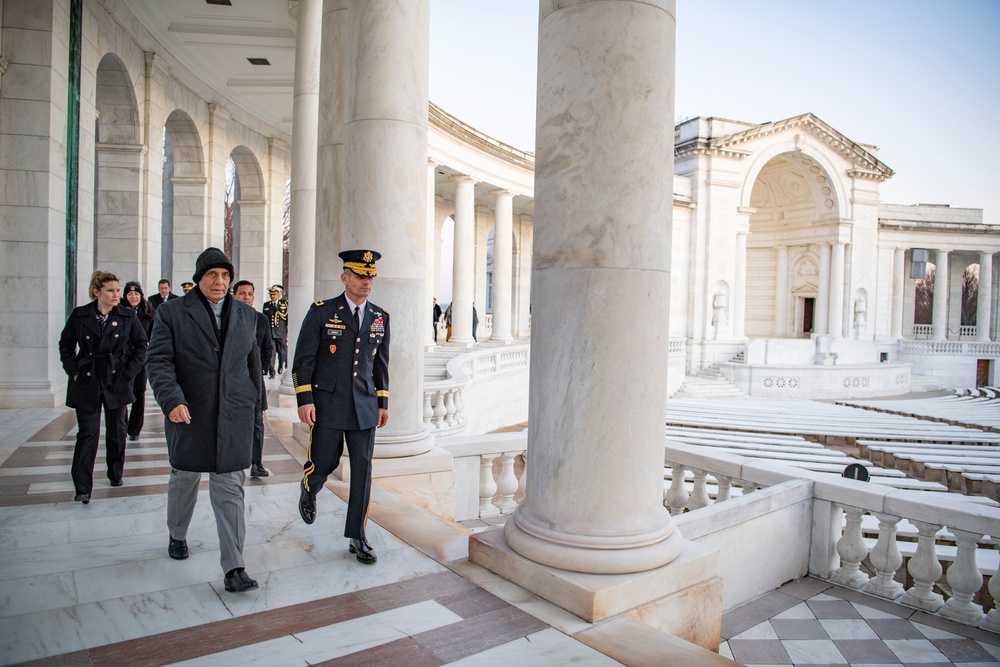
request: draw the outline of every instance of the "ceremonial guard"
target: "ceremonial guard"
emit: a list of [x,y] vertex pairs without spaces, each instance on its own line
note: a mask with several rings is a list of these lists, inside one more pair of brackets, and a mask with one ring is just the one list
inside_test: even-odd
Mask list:
[[362,563],[373,564],[377,557],[366,538],[365,527],[371,491],[371,466],[376,428],[384,427],[388,420],[388,372],[390,333],[388,312],[367,300],[376,274],[376,262],[382,255],[370,250],[352,250],[339,253],[345,264],[341,278],[345,292],[331,300],[314,302],[302,322],[293,363],[293,377],[300,420],[312,428],[299,503],[300,517],[310,525],[316,518],[316,496],[328,477],[338,467],[345,440],[350,461],[350,494],[344,535],[350,539],[349,550]]
[[[275,352],[274,356],[277,364],[277,374],[281,374],[287,365],[287,329],[288,307],[287,301],[283,297],[283,289],[281,285],[273,285],[269,290],[270,300],[263,305],[262,311],[269,321],[271,328],[271,336],[273,341]],[[270,366],[269,371],[269,378],[275,378],[274,366]]]

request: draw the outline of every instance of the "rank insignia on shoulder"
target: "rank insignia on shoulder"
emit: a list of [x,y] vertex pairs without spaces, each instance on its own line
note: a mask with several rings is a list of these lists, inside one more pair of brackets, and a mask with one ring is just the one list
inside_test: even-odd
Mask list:
[[324,301],[320,300],[321,301],[315,301],[314,300],[313,305],[318,307],[324,305]]

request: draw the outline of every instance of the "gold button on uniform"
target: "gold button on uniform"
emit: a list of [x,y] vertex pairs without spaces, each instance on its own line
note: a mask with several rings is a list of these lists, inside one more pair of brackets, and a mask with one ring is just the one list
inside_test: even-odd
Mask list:
[[[357,376],[357,372],[355,372],[352,374],[356,377]],[[89,376],[89,373],[88,374]]]
[[358,361],[356,359],[354,362],[354,365],[358,365]]

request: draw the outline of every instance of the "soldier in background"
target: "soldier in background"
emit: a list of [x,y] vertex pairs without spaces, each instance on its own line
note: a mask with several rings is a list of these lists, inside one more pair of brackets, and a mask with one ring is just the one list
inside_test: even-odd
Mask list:
[[[275,284],[269,290],[270,301],[266,302],[263,307],[263,312],[270,322],[271,332],[271,337],[273,341],[277,366],[277,374],[281,374],[287,365],[287,329],[288,307],[287,301],[283,297],[283,286]],[[269,377],[274,378],[276,373],[272,364],[269,368]]]

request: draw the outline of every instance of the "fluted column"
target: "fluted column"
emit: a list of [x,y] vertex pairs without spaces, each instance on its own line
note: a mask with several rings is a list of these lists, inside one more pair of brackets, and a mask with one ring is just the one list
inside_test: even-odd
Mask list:
[[[663,407],[666,395],[672,195],[662,184],[672,182],[675,17],[673,1],[542,3],[539,25],[536,185],[532,298],[533,308],[529,416],[527,496],[503,529],[509,546],[528,560],[566,570],[607,574],[648,571],[674,560],[684,542],[663,505]],[[618,409],[607,410],[608,388],[613,386]],[[601,326],[610,316],[617,326]]]
[[[336,254],[344,249],[341,227],[343,192],[344,146],[344,88],[347,29],[347,0],[325,0],[323,16],[323,41],[321,49],[320,100],[321,110],[317,140],[317,180],[315,256],[315,276],[314,299],[332,298],[344,290],[341,282],[342,264]],[[299,321],[305,313],[300,311]]]
[[454,222],[454,241],[453,264],[452,336],[450,342],[461,345],[472,346],[474,342],[472,334],[472,311],[474,298],[475,232],[474,188],[476,181],[468,176],[460,175],[451,177],[456,186]]
[[433,301],[436,296],[437,282],[434,275],[435,259],[438,247],[435,241],[436,224],[435,205],[436,180],[435,176],[438,163],[428,158],[427,167],[427,206],[425,228],[427,259],[425,265],[425,291],[424,300],[426,313],[424,346],[428,349],[432,348],[436,343],[434,337],[434,329],[437,325],[433,316]]
[[511,332],[512,245],[512,237],[513,193],[506,190],[495,190],[491,192],[496,196],[493,259],[493,290],[492,327],[491,340],[507,343],[513,340]]
[[831,247],[830,288],[829,317],[829,333],[834,336],[843,337],[844,286],[845,258],[845,247],[844,243],[834,242]]
[[[322,0],[301,0],[298,4],[295,73],[294,77],[289,248],[289,284],[288,289],[289,311],[288,360],[292,359],[301,321],[310,303],[314,300],[315,269],[317,161],[316,138],[318,129],[320,57],[322,34]],[[260,285],[257,292],[266,295],[266,286]]]
[[345,248],[371,248],[383,253],[370,300],[390,311],[392,329],[388,425],[377,432],[375,456],[381,458],[419,454],[431,450],[434,442],[423,420],[423,350],[426,322],[425,281],[426,239],[425,222],[427,214],[428,65],[429,17],[428,0],[413,0],[403,3],[358,0],[348,3],[348,34],[344,147],[344,195],[342,232]]
[[993,254],[988,252],[980,253],[977,311],[977,341],[990,341],[990,333],[992,294]]
[[780,244],[776,249],[776,275],[774,304],[775,302],[774,331],[777,336],[784,336],[788,334],[788,324],[787,313],[789,292],[788,287],[788,247]]
[[894,341],[902,338],[905,273],[905,248],[895,248],[894,253],[892,280],[892,299],[890,331],[890,336]]
[[933,296],[932,321],[932,340],[947,340],[948,324],[949,280],[948,250],[937,250],[935,254],[935,276]]
[[746,268],[747,246],[747,231],[738,231],[736,239],[734,290],[732,302],[732,308],[733,318],[732,325],[734,338],[743,339],[745,334]]
[[815,313],[815,320],[814,333],[821,335],[830,333],[829,322],[829,301],[831,277],[831,248],[829,244],[824,243],[819,245],[820,264],[819,271],[819,283]]

